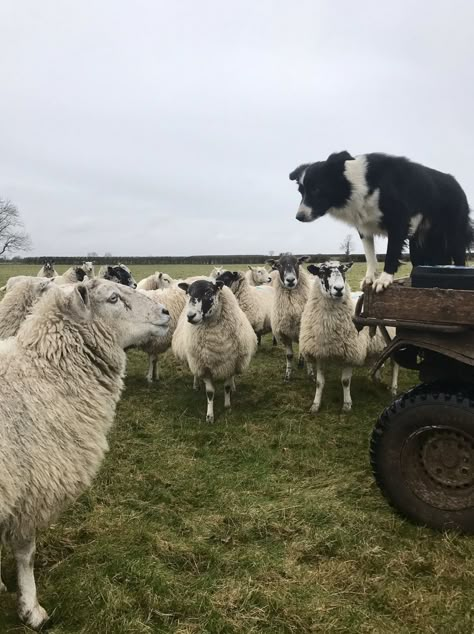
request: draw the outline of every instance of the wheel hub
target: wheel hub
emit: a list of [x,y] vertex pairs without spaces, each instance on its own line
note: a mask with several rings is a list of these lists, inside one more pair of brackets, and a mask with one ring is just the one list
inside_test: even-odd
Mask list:
[[456,488],[469,486],[472,482],[474,477],[473,462],[473,446],[471,441],[462,434],[443,430],[436,430],[421,447],[420,458],[424,469],[430,478],[443,486]]

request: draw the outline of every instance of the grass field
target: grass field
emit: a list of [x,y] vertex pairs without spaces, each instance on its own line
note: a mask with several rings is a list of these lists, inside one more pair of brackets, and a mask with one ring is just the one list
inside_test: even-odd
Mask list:
[[[205,394],[192,392],[192,378],[167,355],[162,365],[162,383],[149,388],[144,379],[147,363],[143,353],[129,353],[128,379],[111,437],[111,449],[95,483],[39,540],[36,570],[40,601],[52,616],[51,634],[226,633],[407,633],[466,634],[474,631],[474,540],[413,526],[392,513],[373,483],[368,460],[368,441],[375,419],[390,400],[389,391],[370,382],[365,370],[356,371],[353,382],[353,412],[340,416],[342,402],[339,376],[329,375],[321,413],[316,418],[308,413],[315,389],[301,370],[295,371],[291,384],[283,383],[284,350],[273,348],[267,336],[248,373],[239,379],[231,413],[224,414],[222,387],[216,395],[216,424],[204,424]],[[0,633],[27,632],[16,617],[14,594],[0,596]],[[36,273],[37,267],[0,265],[0,286],[11,274]],[[8,554],[3,563],[4,579],[11,590],[15,587],[14,563]],[[173,267],[165,269],[176,276],[209,271],[210,267]],[[354,289],[362,274],[363,265],[355,265],[349,276]],[[417,379],[402,370],[400,386],[404,390]],[[152,266],[134,267],[137,279],[153,270]]]

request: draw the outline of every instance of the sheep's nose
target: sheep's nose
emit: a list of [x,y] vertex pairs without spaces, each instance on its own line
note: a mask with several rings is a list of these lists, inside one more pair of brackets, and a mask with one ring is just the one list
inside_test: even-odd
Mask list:
[[337,295],[342,295],[344,288],[345,287],[336,287],[335,285],[334,290]]
[[196,313],[191,313],[193,314],[188,314],[187,316],[188,322],[192,323],[195,317],[196,317]]
[[163,307],[162,312],[164,315],[169,315],[169,311],[165,308],[164,309]]
[[288,277],[287,276],[286,281],[289,286],[293,286],[295,282],[295,278],[293,277]]

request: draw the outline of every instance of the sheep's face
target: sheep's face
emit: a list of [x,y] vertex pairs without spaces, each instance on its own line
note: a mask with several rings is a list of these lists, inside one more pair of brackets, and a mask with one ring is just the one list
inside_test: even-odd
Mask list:
[[223,284],[229,288],[235,293],[240,285],[241,282],[244,276],[239,272],[233,271],[235,272],[226,271],[219,275],[217,280],[223,282]]
[[81,266],[81,267],[89,278],[93,278],[94,276],[94,265],[92,261],[84,261]]
[[189,323],[195,325],[199,324],[211,318],[216,313],[219,303],[219,297],[224,281],[218,280],[214,283],[204,280],[199,280],[194,282],[190,285],[186,283],[177,284],[181,289],[185,290],[188,296],[188,301],[186,310],[187,318]]
[[54,262],[49,260],[47,260],[44,262],[43,269],[45,273],[52,273],[54,270]]
[[253,267],[248,265],[252,273],[253,282],[257,285],[269,284],[272,280],[266,267]]
[[119,264],[115,266],[108,266],[105,274],[104,279],[108,280],[136,289],[137,284],[132,275],[130,270],[125,264]]
[[161,272],[156,271],[155,275],[156,279],[157,289],[164,289],[169,288],[173,285],[173,280],[168,274]]
[[299,269],[301,264],[309,259],[309,256],[296,257],[290,253],[285,253],[280,256],[278,260],[271,259],[266,261],[271,265],[273,269],[277,270],[279,274],[279,278],[281,285],[290,290],[296,288],[299,280]]
[[211,272],[209,277],[215,280],[225,272],[227,271],[222,267],[214,267],[212,271]]
[[119,284],[105,280],[95,279],[77,287],[86,308],[90,309],[90,320],[99,319],[111,324],[111,329],[118,337],[118,343],[124,349],[144,343],[152,336],[164,336],[168,329],[169,313],[162,305],[143,294]]
[[342,264],[337,261],[329,261],[318,265],[308,265],[308,271],[317,277],[316,283],[320,282],[322,294],[330,298],[338,300],[343,298],[345,294],[346,283],[345,274],[352,267],[352,262]]

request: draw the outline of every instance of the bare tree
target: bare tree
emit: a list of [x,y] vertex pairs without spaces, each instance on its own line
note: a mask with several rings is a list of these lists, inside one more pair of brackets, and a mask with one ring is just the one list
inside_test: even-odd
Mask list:
[[24,230],[24,226],[19,213],[18,209],[14,203],[6,199],[0,199],[0,257],[7,254],[19,251],[25,251],[31,249],[31,241],[29,236]]
[[340,248],[346,257],[350,256],[353,250],[354,246],[353,242],[353,238],[351,234],[348,234],[340,244]]
[[90,258],[99,257],[99,254],[97,252],[93,251],[87,253],[87,257]]

